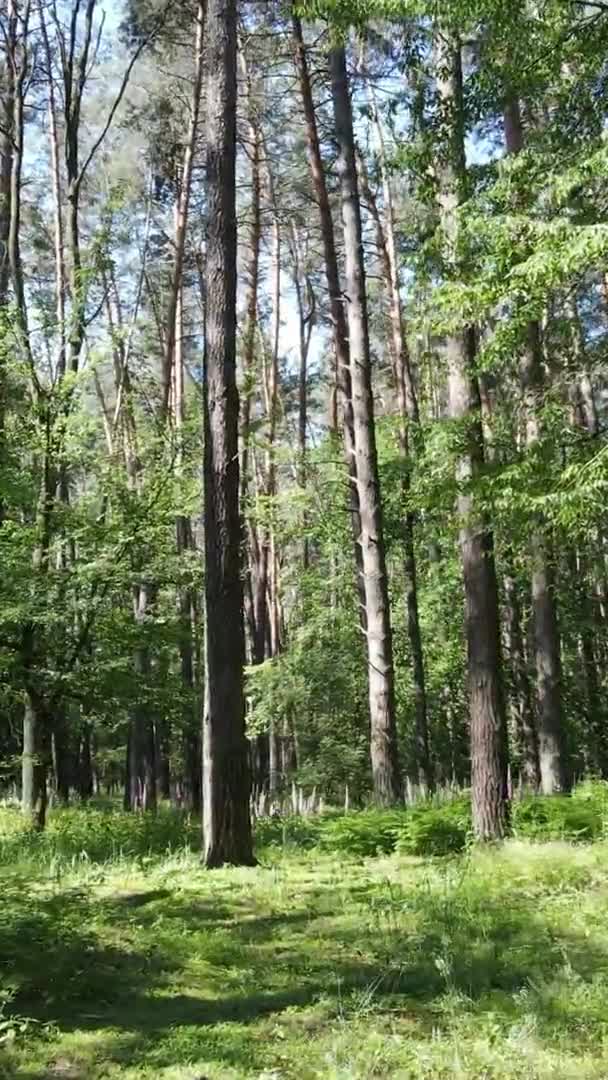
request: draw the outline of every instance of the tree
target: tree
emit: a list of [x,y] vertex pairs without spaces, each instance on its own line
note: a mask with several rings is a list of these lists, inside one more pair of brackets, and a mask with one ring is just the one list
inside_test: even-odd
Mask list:
[[393,656],[381,499],[375,436],[365,273],[352,115],[344,47],[335,47],[330,54],[330,63],[336,134],[339,151],[337,169],[340,181],[345,257],[345,295],[348,318],[354,445],[360,520],[360,543],[365,597],[372,769],[375,800],[382,805],[396,801],[401,794],[395,711]]
[[207,239],[205,269],[204,440],[205,586],[205,648],[206,676],[203,736],[203,800],[204,864],[209,868],[231,863],[246,865],[254,862],[249,811],[249,766],[245,730],[243,687],[244,644],[239,499],[238,426],[239,411],[236,378],[236,219],[235,196],[237,21],[236,0],[209,0],[207,17],[206,144]]
[[[494,561],[492,532],[475,504],[474,484],[483,467],[483,444],[479,391],[475,374],[476,332],[472,325],[447,337],[446,347],[450,415],[455,424],[457,501],[460,554],[464,584],[471,742],[471,775],[474,830],[480,840],[501,839],[507,828],[507,746],[501,668],[498,593]],[[458,275],[458,207],[465,197],[466,181],[461,48],[457,36],[442,28],[436,34],[436,73],[438,97],[446,132],[438,179],[438,191],[446,265],[451,276]]]
[[[538,730],[540,785],[544,795],[567,789],[569,781],[565,757],[561,695],[561,674],[560,641],[555,590],[555,578],[550,538],[541,521],[537,521],[531,537],[532,557],[532,578],[531,585],[534,631],[534,643],[538,704]],[[544,382],[541,327],[538,321],[530,320],[526,327],[526,337],[520,365],[526,447],[533,454],[541,435],[542,398]],[[505,145],[508,154],[518,155],[523,147],[523,131],[519,100],[512,96],[506,103],[504,115]]]

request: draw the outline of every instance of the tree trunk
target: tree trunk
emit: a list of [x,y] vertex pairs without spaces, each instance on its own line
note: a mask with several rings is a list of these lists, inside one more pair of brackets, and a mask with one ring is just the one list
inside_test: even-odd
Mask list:
[[[129,732],[127,771],[129,775],[129,808],[133,810],[155,811],[157,806],[157,784],[156,744],[153,718],[150,713],[148,689],[151,669],[150,653],[148,643],[141,640],[134,652],[134,674],[137,686],[135,703],[132,713]],[[140,633],[149,611],[153,590],[150,586],[142,585],[135,589],[135,617]]]
[[128,725],[126,735],[125,758],[124,789],[123,796],[123,809],[130,812],[134,807],[132,799],[133,787],[132,775],[133,771],[133,742],[132,731],[133,727],[131,718]]
[[47,775],[46,748],[44,744],[44,719],[40,714],[39,703],[33,694],[27,693],[23,721],[22,791],[22,812],[38,832],[44,830],[46,822],[47,798]]
[[[133,718],[134,733],[135,767],[134,771],[137,787],[137,809],[156,811],[157,803],[157,788],[156,783],[157,771],[154,726],[149,704],[144,697],[144,703],[138,702],[135,707]],[[137,682],[140,686],[149,680],[151,668],[149,649],[146,644],[135,649],[134,670]]]
[[376,225],[377,237],[383,264],[386,291],[388,295],[391,327],[391,355],[394,385],[399,409],[399,450],[402,461],[402,498],[404,509],[402,521],[403,559],[408,638],[410,647],[415,710],[413,757],[417,784],[422,789],[432,793],[434,786],[434,771],[430,753],[424,663],[418,604],[417,573],[415,550],[415,515],[409,508],[412,464],[411,449],[420,439],[420,423],[418,403],[404,331],[397,262],[392,195],[384,158],[384,146],[378,117],[376,121],[379,132],[385,208],[385,221],[383,221],[368,181],[364,165],[361,160],[363,192]]
[[330,55],[330,63],[336,132],[339,154],[337,166],[340,183],[345,252],[345,290],[348,301],[348,320],[355,456],[360,519],[359,543],[361,547],[366,614],[372,773],[375,799],[379,804],[388,804],[401,798],[395,710],[393,657],[380,489],[376,451],[365,275],[351,105],[348,86],[344,48],[335,48]]
[[203,863],[210,868],[228,863],[248,866],[254,863],[249,803],[250,785],[248,752],[245,730],[243,683],[244,645],[240,546],[238,432],[239,410],[236,377],[236,269],[237,247],[235,192],[237,21],[236,0],[208,0],[206,134],[207,241],[205,271],[204,437],[206,678],[203,735]]
[[[201,775],[202,765],[202,754],[199,725],[197,721],[197,710],[192,704],[197,701],[193,635],[195,618],[194,599],[189,590],[181,588],[179,594],[180,637],[179,646],[180,668],[185,702],[182,719],[182,748],[184,769],[183,788],[183,796],[186,806],[195,813],[200,813],[202,809]],[[178,550],[184,550],[184,545],[191,542],[182,537],[178,528]]]
[[[520,783],[525,790],[536,792],[540,784],[538,744],[538,735],[529,679],[528,664],[522,629],[520,600],[511,550],[507,549],[503,554],[504,571],[503,575],[504,607],[503,635],[508,665],[508,697],[509,711],[512,721],[512,730],[519,753]],[[486,371],[478,374],[483,441],[485,445],[485,455],[488,462],[497,463],[497,454],[492,423],[494,388],[491,378]]]
[[512,569],[508,565],[503,578],[505,597],[504,613],[505,619],[505,639],[511,679],[511,692],[510,697],[515,735],[519,746],[520,766],[520,778],[523,788],[536,793],[540,784],[540,773],[538,739],[535,716],[532,704],[529,677],[524,645],[521,621],[521,610],[515,577]]
[[[534,650],[537,684],[539,755],[542,793],[549,794],[568,789],[569,781],[563,729],[560,644],[551,542],[543,521],[539,517],[533,524],[530,546],[532,562],[532,606],[534,630]],[[541,413],[544,388],[541,330],[538,322],[532,321],[527,326],[526,341],[520,365],[520,373],[525,425],[525,444],[528,450],[533,452],[541,437]],[[508,155],[519,155],[523,146],[523,130],[518,99],[512,98],[505,104],[504,117],[505,143]]]
[[171,748],[170,725],[166,717],[158,717],[154,725],[155,745],[156,785],[159,799],[169,802],[171,798],[171,765],[170,758]]
[[570,296],[566,303],[566,310],[572,337],[574,363],[575,367],[573,393],[575,404],[577,422],[594,440],[600,433],[600,425],[596,397],[589,365],[587,351],[582,324],[575,296]]
[[82,802],[88,801],[93,796],[93,776],[92,759],[91,736],[91,726],[89,722],[85,721],[82,726],[80,737],[78,760],[78,789],[80,798]]
[[67,719],[58,706],[53,717],[51,739],[54,786],[54,794],[59,802],[65,804],[69,802],[72,770],[71,766]]
[[566,764],[562,712],[560,641],[555,596],[555,576],[548,538],[539,532],[531,538],[530,547],[533,567],[532,576],[533,637],[537,680],[539,744],[539,753],[542,793],[547,794],[567,790],[569,786],[569,778]]
[[[483,443],[479,390],[474,374],[476,343],[474,328],[468,327],[447,337],[449,413],[454,425],[457,442],[456,456],[457,508],[459,519],[459,543],[464,585],[471,743],[471,775],[474,831],[479,840],[500,839],[506,831],[508,813],[507,792],[507,737],[501,674],[499,612],[492,534],[482,512],[477,507],[471,487],[483,467]],[[436,37],[437,90],[446,124],[446,153],[438,174],[440,211],[443,232],[446,270],[455,278],[460,272],[457,256],[457,209],[466,192],[466,174],[461,55],[459,41],[448,40],[441,30]]]
[[65,254],[62,203],[62,191],[60,161],[60,140],[52,54],[43,4],[43,0],[39,0],[38,4],[46,67],[46,75],[49,99],[48,104],[48,117],[54,211],[54,237],[56,312],[58,344],[57,348],[56,373],[65,372],[65,335],[66,331],[65,308]]
[[294,58],[299,82],[304,114],[308,157],[315,200],[318,207],[323,247],[325,271],[329,295],[336,369],[336,397],[341,403],[343,445],[349,485],[350,514],[353,537],[357,592],[359,604],[359,621],[362,632],[366,633],[366,603],[363,576],[362,550],[359,541],[361,530],[354,436],[349,340],[344,305],[344,298],[340,283],[334,228],[321,152],[312,90],[301,25],[294,0],[292,4],[292,25],[294,45]]

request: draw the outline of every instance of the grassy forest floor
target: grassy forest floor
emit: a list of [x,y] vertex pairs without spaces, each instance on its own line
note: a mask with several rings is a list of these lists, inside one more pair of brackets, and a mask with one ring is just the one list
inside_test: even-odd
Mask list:
[[262,851],[258,869],[203,872],[194,852],[96,863],[86,858],[44,861],[1,859],[0,954],[4,1001],[0,1035],[1,1080],[250,1080],[331,1080],[476,1078],[480,1079],[608,1078],[608,844],[528,843],[516,840],[495,851],[474,851],[444,860],[394,856],[365,859],[275,848]]

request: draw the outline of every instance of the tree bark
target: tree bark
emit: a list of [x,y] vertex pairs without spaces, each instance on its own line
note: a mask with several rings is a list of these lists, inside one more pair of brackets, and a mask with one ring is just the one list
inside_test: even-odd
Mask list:
[[[474,328],[468,327],[447,337],[449,413],[454,424],[457,443],[456,455],[457,507],[459,522],[459,544],[464,586],[471,744],[471,769],[473,824],[476,837],[482,841],[499,839],[505,834],[508,817],[507,784],[507,736],[501,670],[499,612],[492,534],[484,515],[477,505],[472,487],[483,467],[483,442],[479,389],[474,374],[476,340]],[[439,28],[435,46],[438,96],[446,128],[446,149],[438,174],[439,199],[446,273],[455,279],[461,271],[457,257],[457,210],[466,193],[466,171],[461,54],[459,40],[449,40]]]
[[519,748],[520,764],[520,780],[524,789],[534,792],[538,790],[540,783],[540,773],[538,739],[535,716],[531,698],[531,691],[521,623],[521,608],[516,579],[511,567],[507,565],[503,578],[504,590],[504,612],[505,640],[511,679],[511,691],[510,698],[514,731]]
[[337,47],[330,53],[330,64],[336,135],[339,151],[337,166],[340,185],[345,254],[345,282],[347,299],[355,457],[360,519],[359,543],[361,548],[366,615],[372,774],[375,800],[380,804],[389,804],[399,799],[402,793],[399,767],[395,707],[393,656],[380,488],[376,450],[365,274],[363,258],[362,234],[351,106],[344,47]]
[[26,693],[23,722],[22,789],[22,812],[29,821],[32,827],[38,831],[43,831],[46,823],[47,801],[47,750],[45,736],[45,717],[41,715],[41,704],[36,694],[29,689]]
[[385,209],[384,222],[368,182],[364,164],[361,160],[361,172],[363,192],[376,226],[377,238],[383,265],[386,292],[388,296],[391,328],[391,357],[394,383],[399,413],[399,450],[402,461],[402,498],[404,506],[402,529],[404,556],[403,560],[408,638],[410,647],[415,709],[413,757],[417,784],[423,790],[432,792],[434,788],[434,771],[430,753],[424,661],[418,603],[417,573],[415,549],[415,515],[409,508],[412,464],[412,446],[419,442],[420,421],[417,394],[412,374],[408,348],[403,329],[403,318],[397,262],[392,193],[386,167],[379,119],[375,118],[380,140]]
[[206,180],[208,210],[205,274],[206,297],[204,373],[204,430],[206,695],[203,730],[203,862],[209,868],[227,864],[250,865],[254,863],[249,805],[250,785],[248,752],[245,730],[243,683],[244,647],[240,545],[238,431],[239,410],[236,377],[236,274],[237,246],[235,192],[237,23],[236,0],[209,0],[207,21]]

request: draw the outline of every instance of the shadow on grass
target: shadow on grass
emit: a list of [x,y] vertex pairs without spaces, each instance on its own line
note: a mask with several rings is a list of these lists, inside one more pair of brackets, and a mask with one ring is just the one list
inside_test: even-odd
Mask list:
[[[237,904],[172,893],[167,888],[98,899],[75,890],[44,898],[8,893],[0,913],[0,956],[5,981],[15,989],[14,1012],[57,1025],[62,1033],[122,1031],[128,1039],[108,1048],[109,1060],[164,1066],[191,1060],[220,1060],[227,1066],[255,1069],[266,1065],[267,1046],[254,1039],[249,1026],[289,1008],[309,1008],[321,999],[328,1003],[328,1017],[356,1008],[357,996],[373,987],[373,1008],[405,1008],[415,1000],[423,1025],[433,1028],[441,998],[451,990],[466,996],[470,1009],[483,1011],[489,997],[498,993],[498,1011],[513,1020],[533,1009],[546,1028],[543,1035],[550,1043],[556,1023],[578,1024],[585,1019],[574,1002],[566,1018],[551,997],[537,989],[565,971],[587,983],[608,971],[608,948],[573,932],[559,931],[527,899],[486,897],[437,899],[420,891],[395,896],[383,906],[375,903],[375,893],[358,892],[345,923],[307,905],[285,913],[261,915],[247,906],[247,896]],[[517,1004],[517,992],[529,991],[525,1001]]]

